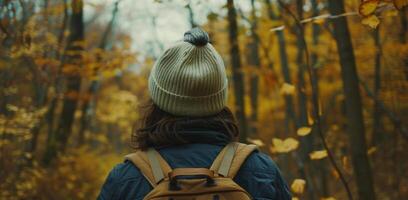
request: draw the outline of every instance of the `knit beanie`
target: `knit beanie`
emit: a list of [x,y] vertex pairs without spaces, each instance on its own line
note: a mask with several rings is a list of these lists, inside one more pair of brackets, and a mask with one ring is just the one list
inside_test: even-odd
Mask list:
[[221,57],[210,43],[208,34],[200,28],[194,28],[184,34],[184,39],[175,43],[162,54],[155,63],[150,74],[148,87],[150,95],[154,103],[161,109],[171,114],[178,116],[207,116],[215,114],[219,112],[226,106],[228,83],[225,68]]

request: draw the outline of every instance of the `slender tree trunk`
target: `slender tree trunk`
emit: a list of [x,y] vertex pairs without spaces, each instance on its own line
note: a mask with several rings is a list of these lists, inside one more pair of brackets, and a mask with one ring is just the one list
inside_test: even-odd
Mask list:
[[[305,92],[305,69],[306,66],[304,60],[304,51],[305,47],[302,41],[302,40],[304,33],[304,28],[302,27],[296,26],[297,49],[298,50],[297,54],[296,63],[297,61],[298,71],[297,75],[298,79],[297,85],[298,95],[298,105],[299,109],[298,124],[299,127],[306,126],[308,126],[307,105],[307,98]],[[298,19],[302,19],[303,17],[303,0],[296,0],[297,15]],[[303,155],[302,156],[304,160],[308,155],[311,149],[305,149],[305,146],[303,149],[305,150]]]
[[[251,24],[251,41],[248,45],[248,62],[249,66],[253,67],[255,72],[260,68],[259,47],[259,38],[256,32],[257,30],[257,22],[256,11],[254,3],[255,0],[251,0],[251,7],[252,5],[251,15],[252,19]],[[257,134],[258,109],[259,77],[258,73],[251,73],[250,80],[250,89],[251,107],[252,113],[251,111],[250,125],[251,131],[250,129],[250,134],[255,135]]]
[[407,42],[408,30],[408,18],[407,20],[408,8],[406,7],[404,7],[400,12],[400,18],[401,24],[400,37],[400,42],[403,43]]
[[58,48],[56,52],[56,59],[59,59],[62,64],[60,66],[56,75],[56,78],[54,86],[55,88],[55,93],[51,100],[46,116],[47,126],[48,124],[47,137],[45,151],[43,158],[43,164],[48,164],[51,160],[52,155],[53,157],[53,151],[55,151],[56,141],[56,137],[54,129],[55,125],[55,121],[54,120],[58,102],[59,102],[59,95],[61,94],[62,86],[62,79],[61,74],[63,65],[65,61],[64,58],[64,54],[59,53],[63,49],[65,31],[67,28],[69,19],[68,10],[68,4],[67,0],[63,0],[64,6],[64,14],[62,22],[61,30],[58,37]]
[[[327,175],[328,171],[327,166],[327,160],[322,160],[318,162],[312,162],[310,167],[310,171],[314,174],[316,174],[319,180],[319,185],[314,187],[319,187],[323,196],[329,196],[329,192],[327,184]],[[319,43],[320,26],[314,22],[312,25],[312,44],[316,49]],[[307,142],[311,145],[309,150],[317,150],[322,148],[322,145],[313,145],[318,139],[314,133],[308,135]],[[318,63],[317,55],[314,50],[311,54],[311,64],[316,75],[316,82],[320,81],[317,73]],[[317,0],[311,0],[312,8],[312,16],[318,16],[319,14],[318,4]],[[319,90],[316,91],[317,96],[319,96]],[[312,196],[314,197],[310,199],[314,199],[316,197]],[[310,194],[314,196],[314,193]],[[318,89],[320,87],[315,87]]]
[[[57,130],[57,140],[60,145],[58,149],[60,151],[64,150],[70,136],[74,119],[74,115],[78,101],[78,96],[80,87],[81,79],[80,75],[75,73],[76,74],[69,74],[67,77],[67,90],[64,96],[63,106],[61,116]],[[83,44],[76,44],[76,43],[84,41],[83,11],[83,0],[73,0],[72,5],[72,14],[70,26],[70,36],[68,39],[68,46],[67,51],[76,52],[72,55],[67,56],[67,63],[75,65],[79,67],[82,65],[81,54],[83,50]],[[74,94],[72,96],[69,94]]]
[[[277,39],[278,37],[279,51],[281,69],[285,83],[292,84],[292,80],[291,79],[288,59],[286,47],[286,40],[283,31],[276,31]],[[290,127],[295,127],[296,125],[296,114],[294,109],[294,105],[293,98],[291,95],[285,95],[285,109],[286,107],[285,114],[285,132],[288,133],[293,129]],[[267,7],[269,18],[272,20],[279,20],[280,16],[275,13],[274,13],[270,0],[265,0],[266,5]]]
[[[307,97],[305,91],[306,84],[305,77],[306,64],[304,59],[305,51],[305,44],[303,43],[304,31],[304,27],[302,26],[295,25],[296,36],[297,40],[297,54],[296,61],[298,68],[297,75],[298,83],[297,81],[298,105],[298,117],[296,127],[300,127],[309,126],[308,120],[307,107]],[[301,150],[299,154],[300,159],[298,160],[299,166],[299,173],[303,179],[304,178],[308,180],[308,182],[312,182],[311,179],[310,174],[306,174],[305,166],[309,164],[309,153],[312,152],[313,141],[312,138],[314,134],[310,134],[306,136],[301,138],[300,148]],[[298,19],[303,19],[303,0],[296,0],[296,14]],[[313,199],[312,184],[307,187],[308,192],[308,196]]]
[[[401,29],[400,30],[399,39],[402,44],[404,44],[407,42],[408,32],[408,15],[407,17],[408,11],[408,7],[404,7],[400,12]],[[405,67],[404,71],[405,73],[406,80],[408,80],[408,58],[403,58],[403,64]]]
[[[340,17],[333,20],[334,35],[336,40],[338,52],[340,58],[341,72],[343,83],[343,88],[345,96],[347,127],[351,152],[352,162],[354,173],[356,178],[358,195],[360,200],[375,200],[374,186],[369,159],[367,153],[367,148],[365,136],[365,130],[362,109],[362,105],[359,87],[359,83],[353,48],[346,18]],[[329,0],[329,10],[332,15],[337,15],[345,12],[343,0]]]
[[[379,26],[374,32],[374,38],[376,50],[375,61],[375,68],[373,94],[375,99],[378,99],[379,97],[380,90],[381,86],[381,59],[382,49],[380,39],[380,35]],[[380,123],[381,123],[381,118],[382,114],[380,106],[378,101],[374,101],[373,116],[373,130],[372,134],[373,140],[372,144],[374,145],[378,145],[382,139],[383,136]]]
[[[76,74],[66,74],[66,81],[67,87],[64,97],[62,111],[58,124],[55,137],[55,142],[51,143],[51,147],[47,149],[50,152],[46,152],[47,157],[45,162],[47,163],[56,157],[57,153],[64,151],[69,138],[71,134],[75,111],[78,103],[78,99],[77,97],[79,93],[81,78],[79,74],[75,73]],[[69,54],[65,55],[66,59],[66,63],[73,66],[80,67],[81,65],[81,53],[83,49],[83,44],[78,44],[84,41],[83,11],[83,0],[73,0],[71,3],[72,13],[70,25],[70,34],[68,38],[68,44],[67,51]]]
[[[80,127],[78,137],[78,144],[81,145],[84,143],[86,130],[90,127],[91,119],[95,111],[95,106],[96,102],[94,100],[95,93],[97,92],[99,85],[99,81],[97,80],[92,80],[92,81],[87,91],[87,97],[83,103],[82,106],[81,111],[82,109],[82,115],[80,121]],[[118,7],[119,1],[116,1],[114,7],[112,14],[112,17],[105,31],[102,36],[102,38],[99,45],[99,48],[105,50],[108,42],[108,39],[112,31],[113,27],[118,11]]]
[[[33,74],[35,74],[33,82],[33,89],[35,92],[35,104],[36,108],[40,108],[44,106],[45,106],[48,89],[48,85],[46,85],[41,79],[41,75],[42,77],[41,71],[36,70],[38,69],[33,69]],[[41,128],[43,124],[44,119],[41,119],[39,123],[32,129],[32,137],[28,144],[27,143],[26,151],[30,153],[34,153],[36,151],[37,145],[37,140],[40,133]],[[49,0],[44,0],[44,16],[46,23],[46,25],[47,29],[51,28],[49,27],[50,21],[48,11],[49,4]],[[44,52],[42,57],[47,58],[48,55],[49,57],[50,52]],[[30,64],[35,67],[35,63],[33,62]],[[48,72],[47,70],[47,74],[49,74]]]
[[229,30],[230,53],[232,68],[233,80],[234,92],[235,98],[236,116],[238,120],[240,133],[240,141],[246,141],[247,135],[247,125],[245,112],[244,91],[245,91],[244,86],[244,82],[241,65],[239,48],[238,41],[238,30],[236,9],[235,9],[233,0],[227,0]]

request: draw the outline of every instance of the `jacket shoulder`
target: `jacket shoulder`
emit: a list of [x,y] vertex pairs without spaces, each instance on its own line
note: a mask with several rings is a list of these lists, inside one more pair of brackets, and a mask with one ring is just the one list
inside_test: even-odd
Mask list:
[[151,187],[138,168],[134,166],[132,162],[126,160],[122,163],[116,165],[110,172],[104,184],[98,197],[98,200],[109,199],[109,200],[120,199],[126,199],[130,197],[140,199],[151,190]]
[[250,171],[254,171],[267,172],[269,173],[278,170],[278,168],[276,164],[271,158],[271,157],[262,152],[258,150],[255,150],[249,155],[241,167],[241,170]]
[[291,196],[290,191],[278,167],[272,159],[267,155],[259,151],[254,151],[247,158],[241,167],[234,179],[236,182],[250,193],[254,199],[268,199],[290,200]]

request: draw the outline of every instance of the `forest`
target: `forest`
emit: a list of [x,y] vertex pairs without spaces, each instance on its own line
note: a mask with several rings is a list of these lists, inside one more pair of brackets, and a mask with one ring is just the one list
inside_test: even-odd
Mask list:
[[223,57],[229,80],[228,107],[232,109],[239,123],[240,141],[258,145],[261,150],[271,156],[281,170],[291,190],[294,200],[344,200],[348,199],[375,200],[408,200],[408,0],[400,0],[0,0],[0,199],[95,199],[109,171],[131,151],[130,136],[141,116],[140,107],[148,100],[147,79],[155,60],[167,45],[182,38],[183,33],[193,27],[200,27],[209,33],[213,45]]

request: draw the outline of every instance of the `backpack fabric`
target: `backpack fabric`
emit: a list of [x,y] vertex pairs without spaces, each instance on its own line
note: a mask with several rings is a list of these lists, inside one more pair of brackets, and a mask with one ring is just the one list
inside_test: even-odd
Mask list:
[[[291,196],[290,191],[277,166],[269,156],[259,151],[253,151],[247,158],[241,166],[233,180],[237,184],[248,192],[254,200],[291,200]],[[154,189],[149,182],[144,176],[141,171],[133,162],[127,160],[124,162],[116,165],[109,173],[102,187],[97,199],[100,200],[141,200]],[[166,161],[172,169],[179,168],[210,168],[212,164],[217,156],[225,146],[212,141],[208,143],[204,140],[201,141],[205,143],[193,143],[159,148],[155,148]]]
[[[140,169],[142,173],[153,187],[152,191],[146,195],[145,200],[167,200],[171,199],[176,200],[224,200],[233,199],[248,200],[252,199],[250,194],[237,184],[233,180],[239,169],[246,159],[253,151],[258,148],[254,145],[248,145],[234,142],[225,146],[216,158],[210,168],[180,168],[172,169],[154,148],[151,148],[145,152],[141,151],[127,155],[126,159],[131,161]],[[184,176],[184,179],[179,178]]]

